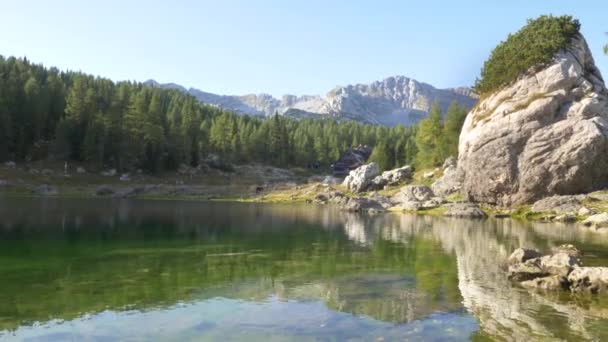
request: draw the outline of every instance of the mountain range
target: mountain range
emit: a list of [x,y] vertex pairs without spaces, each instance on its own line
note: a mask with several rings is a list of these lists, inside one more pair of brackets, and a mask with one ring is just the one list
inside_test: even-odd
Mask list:
[[189,88],[173,83],[167,83],[161,84],[153,80],[149,80],[143,83],[152,86],[176,89],[189,93],[203,103],[213,105],[240,113],[252,115],[267,116],[276,113],[283,115],[295,117],[332,117],[348,119],[371,124],[393,125],[397,124],[410,125],[415,124],[427,115],[434,101],[438,103],[444,114],[449,105],[454,101],[468,108],[473,108],[478,98],[471,89],[465,87],[441,89],[436,88],[431,85],[403,76],[395,76],[367,84],[359,84],[336,87],[324,96],[316,95],[284,95],[279,99],[267,94],[231,95],[221,95],[210,93],[194,88]]

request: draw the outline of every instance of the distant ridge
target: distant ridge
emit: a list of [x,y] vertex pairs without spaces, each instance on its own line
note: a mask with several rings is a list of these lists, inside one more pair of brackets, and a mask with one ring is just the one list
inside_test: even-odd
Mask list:
[[398,124],[411,125],[416,123],[427,115],[434,101],[437,101],[441,109],[445,112],[450,103],[454,101],[468,108],[473,108],[478,98],[470,88],[465,87],[442,89],[435,88],[431,85],[403,76],[395,76],[367,84],[359,84],[336,87],[324,96],[314,95],[285,95],[278,99],[268,94],[228,95],[221,95],[205,92],[195,88],[187,89],[180,85],[172,83],[160,84],[152,79],[143,83],[152,86],[181,90],[190,94],[202,102],[246,114],[262,116],[267,116],[277,112],[282,115],[298,117],[331,117],[344,118],[372,124],[393,125]]

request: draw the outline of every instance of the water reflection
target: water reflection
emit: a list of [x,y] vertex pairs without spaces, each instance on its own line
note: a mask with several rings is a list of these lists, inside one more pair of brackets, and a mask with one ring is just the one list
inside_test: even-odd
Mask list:
[[90,201],[0,198],[0,338],[51,338],[51,334],[70,339],[113,337],[191,339],[266,339],[272,336],[282,339],[376,339],[464,339],[483,336],[504,340],[557,339],[602,339],[607,337],[608,305],[606,297],[574,297],[567,294],[538,294],[514,287],[507,280],[501,265],[511,251],[520,246],[544,250],[571,241],[588,253],[585,264],[608,264],[607,236],[565,225],[524,223],[510,220],[472,221],[446,218],[385,214],[371,217],[345,213],[330,207],[151,201]]

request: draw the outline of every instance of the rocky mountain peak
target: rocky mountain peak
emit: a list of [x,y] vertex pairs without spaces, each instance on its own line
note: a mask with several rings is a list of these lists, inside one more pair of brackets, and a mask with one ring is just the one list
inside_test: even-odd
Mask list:
[[[196,97],[199,101],[243,113],[253,115],[267,116],[276,113],[301,117],[337,117],[369,123],[393,125],[399,123],[407,125],[414,124],[424,117],[429,111],[433,102],[437,101],[444,112],[452,101],[456,101],[460,104],[471,108],[477,100],[477,96],[469,88],[440,89],[404,76],[395,76],[367,84],[357,84],[337,87],[327,93],[324,97],[317,95],[285,95],[278,99],[268,94],[253,94],[238,96],[217,95],[192,88],[186,91]],[[159,84],[152,80],[145,83],[155,86],[178,88],[173,84]]]

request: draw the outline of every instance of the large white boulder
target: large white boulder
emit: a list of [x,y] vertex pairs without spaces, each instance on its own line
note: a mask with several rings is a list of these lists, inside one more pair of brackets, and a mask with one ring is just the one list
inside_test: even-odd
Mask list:
[[547,196],[586,193],[606,185],[608,180],[608,92],[583,35],[577,35],[568,48],[559,52],[551,63],[538,72],[522,76],[512,84],[484,97],[480,102],[467,116],[460,136],[458,165],[463,174],[463,192],[470,200],[507,206],[515,204],[529,203]]

